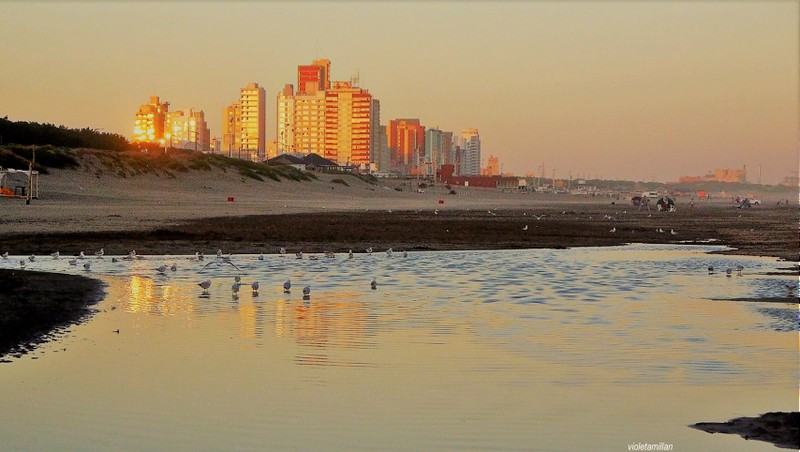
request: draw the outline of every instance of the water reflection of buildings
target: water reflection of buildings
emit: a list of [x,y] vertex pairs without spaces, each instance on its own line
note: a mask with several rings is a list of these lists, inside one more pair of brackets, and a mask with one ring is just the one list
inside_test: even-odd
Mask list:
[[193,312],[193,304],[182,302],[181,297],[177,296],[178,292],[170,285],[158,286],[152,278],[133,275],[130,280],[128,290],[127,304],[125,308],[128,312],[164,315],[173,315],[183,311],[186,312]]

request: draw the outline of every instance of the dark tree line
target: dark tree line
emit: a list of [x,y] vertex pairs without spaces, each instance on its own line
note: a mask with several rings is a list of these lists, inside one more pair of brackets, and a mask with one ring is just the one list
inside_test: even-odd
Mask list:
[[124,136],[117,134],[102,132],[90,128],[74,129],[55,125],[21,121],[17,122],[9,120],[7,116],[0,119],[0,144],[47,145],[75,148],[85,148],[124,151],[130,149],[130,144]]

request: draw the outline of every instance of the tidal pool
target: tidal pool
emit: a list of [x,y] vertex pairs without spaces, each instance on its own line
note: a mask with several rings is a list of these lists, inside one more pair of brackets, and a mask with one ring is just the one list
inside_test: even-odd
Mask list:
[[[190,256],[151,256],[133,261],[91,258],[91,271],[43,255],[27,266],[31,269],[91,275],[107,282],[107,295],[92,318],[26,356],[0,365],[0,437],[5,450],[627,450],[631,443],[671,444],[674,450],[775,450],[774,446],[729,435],[712,435],[686,427],[695,422],[720,421],[772,411],[798,410],[797,304],[727,301],[734,298],[785,296],[788,278],[766,274],[786,264],[773,259],[705,254],[719,247],[631,245],[622,247],[497,251],[361,253],[299,259],[292,255],[233,255],[229,265],[208,256],[201,262]],[[244,282],[237,297],[232,296],[231,285],[238,274]],[[206,279],[213,281],[207,296],[197,284]],[[155,268],[174,263],[178,269],[160,274]],[[742,273],[726,276],[725,269],[743,265]],[[259,281],[260,293],[254,297],[248,284]],[[286,278],[293,283],[290,295],[282,292]],[[309,300],[302,299],[304,285],[311,287]],[[12,269],[19,257],[0,264]]]

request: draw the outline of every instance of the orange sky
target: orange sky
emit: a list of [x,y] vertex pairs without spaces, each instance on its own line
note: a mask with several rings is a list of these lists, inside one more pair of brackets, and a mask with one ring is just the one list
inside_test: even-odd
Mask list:
[[547,175],[617,179],[673,181],[682,175],[701,175],[714,168],[748,168],[748,180],[757,182],[760,167],[763,183],[776,183],[798,169],[798,71],[800,6],[794,1],[754,2],[445,2],[225,2],[0,2],[4,25],[0,30],[0,117],[94,128],[130,136],[134,112],[151,95],[159,95],[174,107],[204,109],[213,136],[220,133],[221,109],[238,98],[238,89],[253,80],[266,88],[270,102],[267,114],[268,139],[275,138],[273,98],[285,83],[296,83],[296,66],[320,57],[332,60],[332,78],[339,81],[360,73],[361,86],[381,100],[383,124],[397,117],[419,117],[425,126],[457,131],[475,126],[481,133],[484,166],[488,155],[498,155],[504,171],[523,174],[545,165]]

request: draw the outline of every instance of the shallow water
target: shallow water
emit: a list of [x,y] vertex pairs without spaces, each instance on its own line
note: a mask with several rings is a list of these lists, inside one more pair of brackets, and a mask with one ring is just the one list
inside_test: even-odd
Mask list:
[[[765,274],[783,265],[771,259],[703,254],[716,247],[630,245],[625,247],[503,251],[376,253],[301,260],[291,256],[232,256],[233,265],[194,261],[188,256],[148,256],[145,260],[112,262],[110,256],[92,260],[92,272],[41,255],[27,268],[91,275],[107,282],[107,295],[94,318],[29,355],[0,366],[0,438],[9,450],[431,450],[435,449],[552,450],[627,450],[630,442],[673,444],[675,450],[774,450],[773,446],[728,435],[713,435],[687,428],[687,424],[798,409],[797,305],[724,301],[731,298],[785,296],[787,278]],[[707,265],[723,269],[743,265],[742,275],[708,274]],[[234,299],[230,287],[236,274],[246,283]],[[210,295],[202,297],[198,281],[212,279]],[[160,276],[154,268],[175,262],[179,268]],[[256,279],[262,288],[254,297],[248,285]],[[284,294],[281,285],[291,277],[292,294]],[[310,300],[302,300],[302,286],[311,286]],[[0,263],[0,267],[14,267],[20,257]]]

